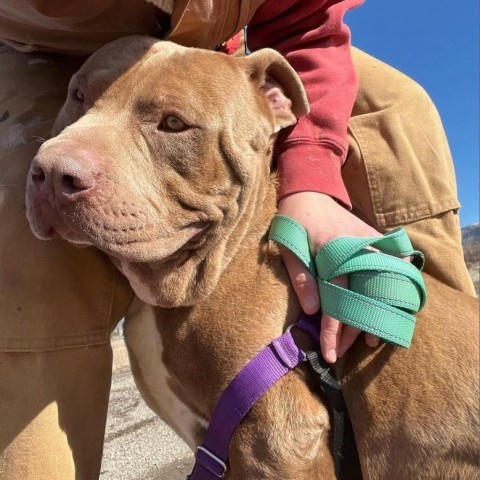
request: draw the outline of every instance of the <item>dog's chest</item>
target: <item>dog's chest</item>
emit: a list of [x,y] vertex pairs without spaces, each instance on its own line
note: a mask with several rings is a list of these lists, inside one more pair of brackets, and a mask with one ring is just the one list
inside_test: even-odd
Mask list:
[[152,308],[146,304],[135,317],[126,322],[125,331],[125,338],[129,351],[134,377],[141,394],[151,409],[175,430],[193,450],[196,445],[194,434],[201,427],[206,428],[206,422],[191,411],[178,397],[171,388],[169,384],[169,373],[163,361],[164,348],[161,336],[156,325]]

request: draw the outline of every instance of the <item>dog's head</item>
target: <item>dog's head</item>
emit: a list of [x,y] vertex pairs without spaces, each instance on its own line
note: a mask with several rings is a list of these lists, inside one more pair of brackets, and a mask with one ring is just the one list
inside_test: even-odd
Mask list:
[[264,50],[244,58],[230,57],[220,53],[186,48],[144,37],[130,37],[113,42],[94,54],[71,80],[68,98],[55,124],[56,137],[43,144],[32,163],[27,186],[27,212],[31,227],[37,238],[48,239],[56,234],[73,243],[96,246],[107,254],[126,275],[139,296],[149,303],[168,307],[190,304],[210,292],[232,255],[232,246],[237,244],[246,219],[251,218],[268,182],[271,151],[276,131],[293,124],[308,108],[300,81],[286,61],[274,50]]

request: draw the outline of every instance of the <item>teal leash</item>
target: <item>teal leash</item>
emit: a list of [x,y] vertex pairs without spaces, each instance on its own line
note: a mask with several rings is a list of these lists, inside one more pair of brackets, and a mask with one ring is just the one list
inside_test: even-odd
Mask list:
[[[400,228],[387,233],[382,237],[338,237],[325,244],[313,258],[310,252],[307,233],[303,227],[291,218],[281,215],[276,215],[273,220],[269,235],[270,239],[284,246],[294,253],[304,264],[317,281],[323,312],[344,323],[373,334],[385,341],[406,348],[410,346],[415,326],[415,314],[423,308],[426,300],[426,291],[421,272],[425,260],[422,252],[414,250],[405,230]],[[342,275],[348,275],[349,283],[348,290],[333,283],[332,279]],[[404,261],[402,257],[412,256],[414,264]]]

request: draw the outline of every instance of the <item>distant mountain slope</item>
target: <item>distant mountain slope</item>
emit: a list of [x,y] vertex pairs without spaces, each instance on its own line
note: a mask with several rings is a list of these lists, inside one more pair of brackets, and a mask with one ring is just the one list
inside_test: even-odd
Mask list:
[[474,282],[477,293],[478,296],[480,292],[479,284],[480,282],[480,223],[476,223],[462,229],[462,239],[465,261]]

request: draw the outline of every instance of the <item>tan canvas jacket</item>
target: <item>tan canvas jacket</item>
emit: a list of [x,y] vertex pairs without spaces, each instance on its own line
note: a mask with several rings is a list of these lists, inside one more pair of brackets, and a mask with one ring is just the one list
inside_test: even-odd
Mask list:
[[91,53],[103,45],[119,37],[135,33],[162,36],[168,32],[159,32],[157,19],[158,7],[172,14],[170,31],[167,38],[188,46],[212,48],[226,40],[244,26],[252,17],[257,8],[262,4],[264,0],[178,0],[174,1],[154,0],[149,4],[144,0],[76,0],[72,1],[58,0],[3,0],[0,4],[0,40],[23,52],[40,51],[50,51],[75,55],[82,55]]

